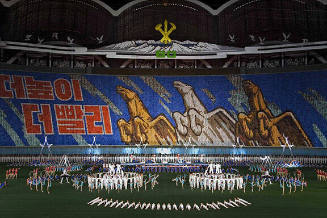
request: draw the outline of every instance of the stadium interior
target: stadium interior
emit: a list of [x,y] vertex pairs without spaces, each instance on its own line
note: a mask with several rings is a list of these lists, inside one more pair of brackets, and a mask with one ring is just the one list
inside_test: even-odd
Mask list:
[[326,217],[327,167],[327,0],[118,0],[0,0],[0,191],[1,217],[95,217],[100,216],[123,217],[259,217]]

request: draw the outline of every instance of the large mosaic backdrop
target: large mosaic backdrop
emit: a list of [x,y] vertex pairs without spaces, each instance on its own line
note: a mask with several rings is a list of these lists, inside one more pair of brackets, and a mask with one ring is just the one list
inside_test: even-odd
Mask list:
[[57,146],[64,145],[89,145],[96,135],[96,143],[103,145],[137,145],[141,144],[156,145],[231,146],[235,145],[256,146],[279,146],[287,143],[307,147],[327,147],[327,100],[327,72],[305,72],[273,74],[210,76],[118,76],[35,73],[0,71],[0,146],[39,146],[47,135],[48,142]]

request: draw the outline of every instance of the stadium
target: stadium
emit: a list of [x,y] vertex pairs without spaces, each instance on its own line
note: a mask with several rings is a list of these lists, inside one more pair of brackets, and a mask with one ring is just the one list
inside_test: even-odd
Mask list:
[[97,217],[101,216],[122,217],[218,217],[326,217],[327,171],[327,88],[327,0],[221,0],[211,1],[189,0],[124,0],[120,1],[98,0],[0,0],[0,189],[1,217]]

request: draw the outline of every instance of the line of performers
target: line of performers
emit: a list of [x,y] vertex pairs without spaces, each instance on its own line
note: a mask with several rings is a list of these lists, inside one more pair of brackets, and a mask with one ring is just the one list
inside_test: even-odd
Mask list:
[[235,175],[236,174],[212,174],[198,173],[194,173],[189,175],[189,182],[191,189],[211,190],[212,192],[217,190],[222,192],[227,189],[231,192],[236,189],[242,189],[243,187],[243,177]]
[[124,171],[130,172],[145,173],[184,173],[203,172],[204,170],[205,169],[201,166],[189,166],[185,165],[175,166],[169,166],[161,165],[163,166],[157,165],[159,166],[144,166],[128,167],[124,167]]
[[180,211],[189,210],[187,211],[193,210],[191,209],[200,211],[201,209],[208,210],[210,209],[215,210],[219,210],[222,208],[232,208],[252,205],[247,201],[240,198],[235,198],[234,201],[230,199],[230,200],[222,202],[202,203],[198,204],[194,203],[192,208],[190,203],[185,204],[181,203],[180,204],[172,203],[149,203],[133,202],[125,201],[127,202],[115,200],[115,201],[111,199],[109,200],[98,197],[88,202],[88,205],[93,205],[114,208],[138,209],[145,210],[167,210],[171,211],[172,210]]
[[6,171],[6,180],[9,179],[17,179],[18,177],[18,168],[12,168],[7,170]]

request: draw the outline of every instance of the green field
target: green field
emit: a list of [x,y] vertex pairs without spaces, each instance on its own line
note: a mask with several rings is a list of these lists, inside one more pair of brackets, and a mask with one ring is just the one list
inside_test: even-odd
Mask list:
[[[256,191],[252,193],[249,188],[245,194],[241,191],[235,191],[231,194],[226,191],[223,193],[197,190],[191,191],[187,182],[184,190],[180,186],[176,187],[175,183],[170,180],[176,176],[176,174],[161,173],[158,179],[159,183],[154,190],[144,190],[129,192],[131,191],[113,191],[109,194],[104,192],[97,193],[97,192],[90,193],[87,189],[85,184],[83,192],[77,191],[69,184],[60,184],[54,181],[50,196],[46,192],[42,192],[31,191],[26,184],[26,180],[28,173],[32,168],[25,167],[20,170],[19,179],[15,180],[9,180],[8,187],[0,189],[0,218],[23,217],[71,217],[75,218],[98,217],[112,217],[116,218],[131,217],[139,218],[156,217],[156,218],[163,217],[230,217],[250,217],[267,217],[265,218],[279,217],[310,218],[327,217],[327,182],[317,182],[313,169],[303,169],[305,177],[308,182],[308,187],[302,192],[298,191],[289,195],[282,196],[279,184],[270,185],[260,192]],[[233,208],[204,211],[184,211],[155,211],[149,210],[112,208],[100,206],[90,206],[86,203],[98,196],[103,198],[134,201],[157,203],[191,203],[208,203],[227,200],[236,197],[240,197],[252,203],[252,205],[247,207]],[[6,167],[2,165],[0,168],[0,181],[4,181]]]

